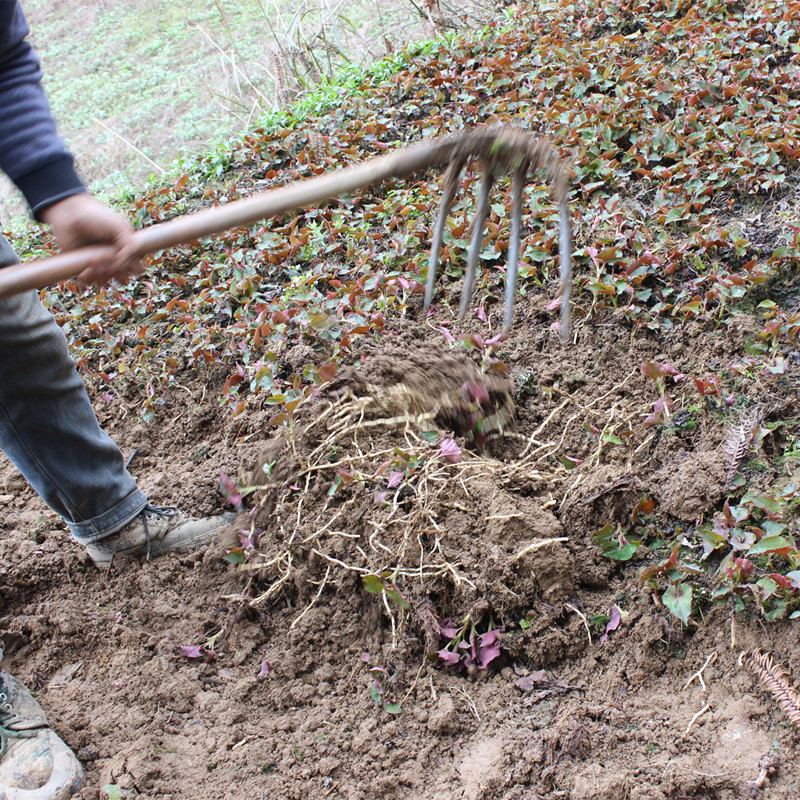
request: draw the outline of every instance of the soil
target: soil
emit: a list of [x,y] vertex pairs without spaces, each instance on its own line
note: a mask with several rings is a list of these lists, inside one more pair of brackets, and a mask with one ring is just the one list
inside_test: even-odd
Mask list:
[[[151,499],[206,516],[229,508],[218,481],[221,469],[257,487],[221,544],[187,555],[168,555],[148,563],[123,557],[102,575],[6,461],[0,467],[0,629],[5,650],[3,666],[35,690],[55,729],[83,761],[88,781],[80,800],[105,796],[102,786],[117,785],[131,797],[529,800],[533,798],[787,798],[798,796],[797,731],[738,655],[757,646],[772,653],[795,680],[800,673],[796,625],[732,614],[728,606],[711,607],[685,628],[634,576],[649,556],[644,546],[631,567],[605,559],[590,538],[606,524],[625,523],[643,496],[653,497],[661,524],[679,530],[722,502],[726,480],[723,415],[679,401],[667,423],[644,425],[660,392],[640,368],[645,361],[667,362],[686,374],[704,376],[740,360],[756,322],[744,316],[721,331],[683,329],[667,336],[632,335],[622,324],[582,325],[568,347],[550,329],[546,298],[530,296],[521,303],[514,328],[498,354],[508,373],[476,352],[451,349],[437,328],[406,319],[294,412],[290,425],[275,425],[271,407],[250,408],[236,418],[205,398],[202,385],[174,392],[155,422],[144,426],[114,400],[97,408]],[[442,648],[468,615],[478,636],[500,628],[500,654],[459,671],[428,655]],[[742,377],[737,394],[776,404],[797,394],[795,366],[785,375]],[[617,605],[622,623],[605,637],[595,618]],[[321,355],[302,347],[286,354],[289,362],[320,364]],[[220,556],[244,544],[247,558],[238,568]],[[203,644],[205,657],[188,658],[179,647]],[[449,458],[439,454],[445,437],[456,445]],[[365,590],[365,574],[380,582],[376,594]]]

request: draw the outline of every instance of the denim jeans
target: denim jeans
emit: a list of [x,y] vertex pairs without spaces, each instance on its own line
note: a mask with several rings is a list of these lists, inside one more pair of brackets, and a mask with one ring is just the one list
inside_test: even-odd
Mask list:
[[[123,456],[114,442],[101,430],[84,385],[67,350],[66,338],[53,317],[44,307],[34,290],[0,301],[0,448],[48,505],[64,518],[74,538],[81,543],[94,542],[111,534],[133,519],[147,505],[147,499],[125,467]],[[20,262],[8,242],[0,235],[0,267]]]

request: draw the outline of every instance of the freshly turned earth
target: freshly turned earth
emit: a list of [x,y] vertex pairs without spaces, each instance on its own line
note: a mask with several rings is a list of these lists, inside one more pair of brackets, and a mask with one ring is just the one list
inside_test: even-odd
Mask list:
[[[125,557],[101,575],[8,463],[0,468],[0,624],[8,668],[34,690],[56,729],[82,760],[88,776],[81,800],[103,796],[101,787],[114,783],[133,797],[527,800],[531,798],[795,798],[800,775],[793,754],[798,735],[749,670],[736,664],[740,652],[760,645],[798,678],[800,658],[794,626],[732,615],[724,605],[685,629],[648,591],[637,589],[635,574],[648,552],[624,568],[602,557],[589,536],[608,523],[626,522],[644,493],[653,498],[663,526],[690,522],[720,501],[725,481],[724,428],[712,413],[702,413],[694,428],[643,426],[659,392],[639,367],[651,359],[691,372],[735,359],[750,323],[697,336],[688,328],[660,341],[613,325],[580,327],[566,348],[523,302],[512,334],[498,352],[509,372],[480,370],[480,354],[451,350],[438,331],[409,320],[359,354],[360,370],[344,371],[296,413],[290,436],[278,435],[268,406],[231,419],[228,411],[198,404],[203,390],[174,392],[156,422],[143,426],[112,401],[98,409],[105,426],[133,459],[131,468],[153,500],[205,516],[225,509],[219,470],[259,485],[225,543],[185,556],[168,556],[146,564]],[[501,654],[484,669],[450,669],[425,655],[444,646],[436,620],[462,620],[468,613],[481,631],[502,626]],[[491,415],[500,408],[504,432],[490,431],[482,447],[471,444],[469,383],[484,385]],[[364,591],[361,575],[401,566],[396,582],[410,609]],[[789,376],[761,377],[739,388],[744,397],[789,398],[797,387]],[[220,556],[249,529],[262,530],[257,549],[241,571]],[[401,703],[402,714],[390,714],[370,697],[370,666],[385,669],[384,697]],[[633,432],[622,445],[603,444],[585,428],[617,424]],[[592,619],[616,604],[626,615],[604,642]],[[780,761],[779,771],[756,790],[760,759],[772,750]],[[427,454],[391,488],[390,475],[408,454]],[[203,644],[213,637],[213,658],[187,658],[178,647]],[[463,452],[456,464],[435,453],[448,436]],[[716,652],[700,683],[689,678]],[[347,476],[331,494],[339,467]],[[561,457],[583,462],[568,470]],[[311,351],[291,356],[314,361]]]

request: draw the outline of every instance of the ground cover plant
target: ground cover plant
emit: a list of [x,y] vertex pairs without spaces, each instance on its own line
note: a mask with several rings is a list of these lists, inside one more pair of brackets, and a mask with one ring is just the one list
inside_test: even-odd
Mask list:
[[[525,189],[520,298],[512,332],[499,341],[508,233],[505,186],[493,198],[476,297],[465,323],[455,316],[479,173],[467,171],[447,227],[434,310],[421,312],[428,243],[440,196],[440,174],[421,174],[156,255],[142,281],[96,292],[69,282],[45,291],[105,423],[123,444],[147,491],[204,513],[227,506],[240,514],[217,551],[143,566],[121,563],[109,581],[95,575],[9,469],[4,473],[3,636],[7,655],[55,711],[62,731],[108,795],[306,796],[309,791],[347,797],[790,797],[796,793],[796,620],[800,615],[797,378],[800,319],[797,278],[798,3],[687,2],[559,3],[504,12],[483,32],[415,46],[315,97],[307,105],[196,163],[132,201],[131,218],[144,225],[343,166],[407,143],[481,124],[510,123],[549,137],[570,171],[574,242],[573,335],[563,346],[558,333],[558,218],[543,177]],[[86,700],[87,687],[107,686],[103,702]],[[121,708],[127,726],[144,734],[119,740]]]

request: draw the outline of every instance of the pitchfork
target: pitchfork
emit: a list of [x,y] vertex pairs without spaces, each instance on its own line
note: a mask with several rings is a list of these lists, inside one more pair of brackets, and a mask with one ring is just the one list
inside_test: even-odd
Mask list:
[[[565,173],[557,155],[547,141],[520,129],[501,127],[480,129],[409,147],[335,172],[141,229],[134,234],[140,256],[293,210],[314,205],[326,200],[394,178],[403,178],[417,171],[446,164],[442,199],[434,226],[424,303],[426,314],[431,305],[446,220],[459,186],[460,174],[468,162],[476,160],[484,169],[472,226],[466,271],[461,295],[459,317],[464,319],[473,289],[489,205],[489,196],[496,177],[503,172],[511,174],[511,212],[503,330],[507,334],[512,322],[520,250],[523,191],[529,170],[544,170],[559,210],[559,246],[561,289],[561,338],[566,342],[569,336],[570,316],[570,234]],[[115,250],[108,246],[92,246],[71,251],[46,259],[0,269],[0,298],[31,289],[40,289],[62,280],[74,277],[96,260],[113,256]]]

